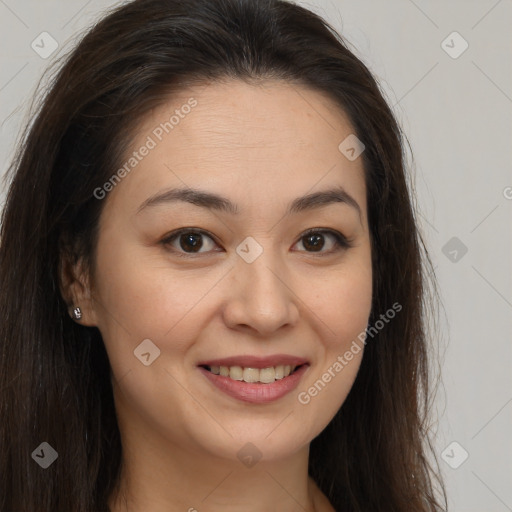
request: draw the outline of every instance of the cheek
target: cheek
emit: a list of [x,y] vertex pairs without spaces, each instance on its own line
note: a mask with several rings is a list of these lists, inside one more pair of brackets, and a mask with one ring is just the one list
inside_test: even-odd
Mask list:
[[355,338],[366,329],[372,305],[372,272],[370,258],[364,258],[356,265],[347,266],[338,271],[333,273],[325,280],[316,282],[316,293],[308,304],[311,310],[317,313],[322,325],[325,329],[322,338],[326,346],[326,350],[341,350]]
[[[300,416],[303,420],[302,427],[311,440],[316,437],[330,422],[342,406],[350,392],[357,375],[363,355],[363,350],[360,343],[357,350],[340,350],[329,355],[324,363],[312,373],[304,384],[298,391],[296,398]],[[344,354],[349,352],[351,355],[349,361]]]
[[354,265],[348,266],[331,276],[329,281],[319,283],[313,301],[307,305],[316,312],[321,321],[317,324],[322,331],[317,334],[323,345],[316,366],[298,391],[297,398],[304,415],[314,419],[314,429],[317,434],[328,424],[342,405],[350,391],[358,373],[364,351],[364,333],[367,326],[372,304],[372,280],[371,261],[369,257],[363,257]]
[[98,299],[105,307],[100,317],[104,328],[114,323],[134,336],[159,337],[176,322],[187,303],[188,288],[182,286],[173,279],[164,266],[153,257],[146,258],[141,250],[129,245],[121,238],[116,239],[105,234],[98,250],[97,259],[96,288],[98,292]]
[[101,332],[113,365],[118,367],[118,372],[126,371],[136,363],[133,352],[145,339],[149,339],[161,350],[162,362],[166,359],[166,363],[177,360],[177,355],[184,354],[197,336],[203,322],[210,314],[208,295],[225,274],[225,268],[210,272],[200,271],[177,271],[168,265],[162,255],[145,249],[131,247],[120,238],[105,236],[103,245],[98,248],[97,261],[96,287],[99,312],[98,326]]

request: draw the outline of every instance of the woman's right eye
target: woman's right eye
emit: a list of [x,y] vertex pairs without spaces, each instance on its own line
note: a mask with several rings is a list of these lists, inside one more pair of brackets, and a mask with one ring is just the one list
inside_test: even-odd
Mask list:
[[[213,247],[216,243],[210,234],[203,230],[187,228],[182,228],[167,235],[161,242],[165,247],[169,248],[180,256],[198,254],[210,252],[209,250],[203,251],[199,250],[205,247]],[[204,244],[203,241],[205,237],[211,242]]]

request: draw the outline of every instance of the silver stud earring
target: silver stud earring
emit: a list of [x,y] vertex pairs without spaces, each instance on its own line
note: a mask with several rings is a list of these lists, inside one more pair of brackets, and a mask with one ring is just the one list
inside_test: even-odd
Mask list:
[[73,318],[76,320],[80,320],[82,317],[82,313],[80,307],[75,307],[73,310]]

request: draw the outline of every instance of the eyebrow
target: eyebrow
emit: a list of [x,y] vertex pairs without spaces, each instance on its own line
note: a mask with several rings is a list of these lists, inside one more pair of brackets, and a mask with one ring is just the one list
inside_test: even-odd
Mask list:
[[[149,207],[180,201],[187,202],[197,206],[235,215],[239,214],[239,210],[238,206],[227,198],[217,194],[187,187],[188,188],[173,188],[154,195],[150,197],[141,204],[137,211],[137,213]],[[308,194],[294,199],[288,206],[286,215],[302,212],[318,208],[335,203],[344,203],[356,210],[361,221],[361,209],[357,201],[340,186]]]

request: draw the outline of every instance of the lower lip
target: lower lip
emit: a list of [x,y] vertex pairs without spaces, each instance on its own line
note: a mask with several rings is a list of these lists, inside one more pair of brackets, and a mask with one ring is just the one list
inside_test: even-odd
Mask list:
[[294,390],[302,377],[310,365],[305,364],[287,377],[268,384],[260,383],[248,383],[244,381],[238,381],[227,377],[214,374],[202,367],[199,368],[206,378],[222,391],[228,395],[244,402],[257,403],[268,403],[279,399]]

